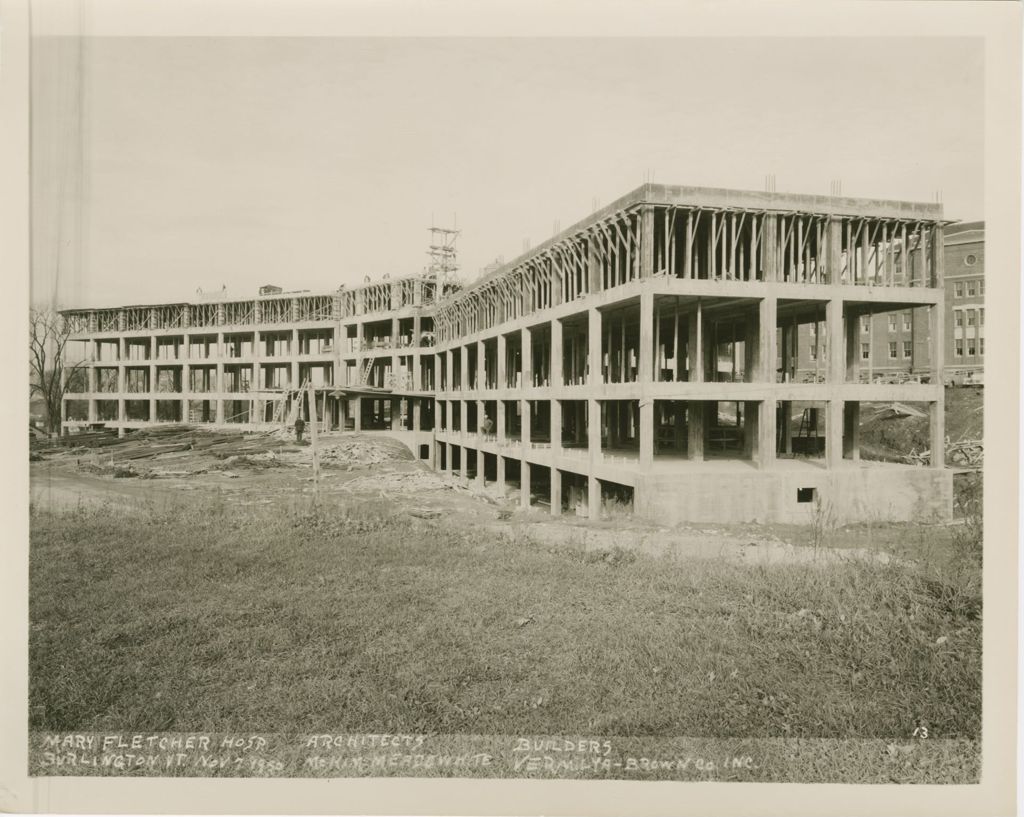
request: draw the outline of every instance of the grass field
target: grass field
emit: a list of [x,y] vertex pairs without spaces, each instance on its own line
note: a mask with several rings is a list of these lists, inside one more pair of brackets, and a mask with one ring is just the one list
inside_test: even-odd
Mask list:
[[921,549],[915,564],[857,561],[780,565],[741,565],[721,560],[669,561],[617,550],[589,553],[399,516],[384,502],[280,510],[233,507],[213,502],[122,510],[113,507],[33,513],[30,588],[30,727],[36,730],[201,731],[399,731],[436,733],[907,739],[922,718],[935,738],[978,739],[980,730],[981,636],[980,564],[971,546],[938,530],[942,547]]

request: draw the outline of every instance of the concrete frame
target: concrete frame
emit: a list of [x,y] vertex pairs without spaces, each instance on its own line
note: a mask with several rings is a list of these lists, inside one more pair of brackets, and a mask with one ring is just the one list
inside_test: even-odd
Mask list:
[[[462,424],[458,445],[521,462],[520,505],[531,505],[530,465],[551,469],[551,514],[562,512],[561,473],[578,474],[588,481],[588,516],[600,516],[601,481],[632,488],[636,512],[655,521],[807,521],[813,512],[827,512],[838,521],[949,518],[952,512],[952,479],[940,458],[928,469],[861,461],[857,429],[860,402],[921,401],[930,406],[932,450],[944,450],[943,387],[938,376],[931,383],[877,384],[859,382],[856,334],[860,316],[868,311],[943,304],[942,205],[646,185],[439,304],[436,316],[439,356],[498,341],[498,388],[475,389],[467,381],[438,395],[454,407],[484,400],[497,402],[495,439],[484,439]],[[561,401],[585,401],[589,418],[599,417],[603,400],[637,401],[640,444],[635,458],[608,456],[599,423],[587,423],[588,448],[563,449],[560,437]],[[805,302],[823,314],[829,356],[825,382],[798,383],[778,375],[781,339],[790,337],[779,313]],[[695,318],[687,322],[687,380],[666,382],[655,378],[656,302],[670,298],[685,302]],[[718,362],[706,329],[709,310],[727,300],[746,309],[745,376],[743,382],[717,382]],[[824,403],[825,462],[788,460],[775,412],[795,402]],[[612,383],[604,378],[603,316],[614,309],[638,304],[639,338],[635,379]],[[745,405],[744,461],[711,462],[705,449],[708,417],[704,400]],[[655,455],[654,400],[683,401],[698,408],[687,421],[687,460],[659,462]],[[588,329],[587,382],[568,385],[561,376],[563,321],[586,322]],[[542,331],[551,338],[550,382],[533,384],[531,339]],[[531,443],[528,405],[546,401],[552,406],[551,443]],[[514,389],[504,376],[506,337],[521,337],[522,376]],[[504,406],[514,400],[524,407],[521,440],[505,440]],[[913,280],[897,276],[894,262],[904,246],[924,258]],[[930,309],[931,338],[943,338],[943,309]],[[932,344],[931,363],[941,373],[942,344]],[[443,442],[453,439],[448,428],[437,427],[434,437]],[[816,502],[797,501],[810,494]]]
[[[456,452],[464,479],[468,460],[477,462],[476,488],[483,489],[485,455],[497,457],[497,491],[505,492],[507,464],[519,463],[521,505],[531,504],[531,465],[550,468],[550,513],[561,513],[563,474],[586,479],[587,514],[600,516],[603,481],[632,490],[636,512],[655,521],[806,521],[824,506],[837,521],[950,518],[953,480],[939,457],[931,469],[861,461],[857,428],[861,401],[919,401],[929,403],[932,450],[943,450],[944,438],[943,389],[940,375],[929,383],[881,384],[859,382],[857,346],[860,317],[881,311],[930,306],[930,338],[944,338],[943,282],[942,205],[654,185],[639,188],[464,289],[439,292],[433,278],[418,276],[317,295],[276,292],[253,300],[65,311],[75,339],[88,342],[87,393],[66,395],[65,400],[87,400],[88,419],[63,421],[64,429],[97,424],[97,401],[118,401],[118,421],[102,423],[124,430],[155,423],[157,400],[180,399],[184,418],[191,399],[212,401],[215,425],[226,423],[225,404],[244,398],[257,412],[278,393],[259,389],[242,395],[224,392],[225,365],[242,364],[262,374],[263,367],[285,362],[297,386],[300,363],[332,365],[334,382],[317,392],[345,392],[339,413],[361,431],[360,395],[392,398],[410,400],[412,431],[451,475]],[[824,404],[825,456],[822,464],[789,459],[791,429],[777,425],[777,409],[809,401]],[[828,335],[824,382],[798,383],[788,377],[795,323],[803,315]],[[601,408],[604,401],[628,401],[637,406],[637,455],[623,456],[602,448]],[[741,457],[717,460],[708,443],[719,418],[707,409],[711,402],[743,406]],[[655,401],[677,401],[675,441],[686,458],[659,458],[656,453]],[[567,384],[563,368],[564,322],[587,329],[585,376]],[[225,333],[253,335],[248,355],[189,358],[190,336],[216,336],[214,350],[223,351]],[[562,404],[570,400],[586,422],[586,447],[562,445]],[[318,354],[299,354],[300,331],[331,330],[334,347]],[[624,308],[637,318],[627,346],[624,321],[617,340],[603,333],[605,317]],[[549,442],[531,441],[531,406],[546,403],[551,417]],[[401,321],[412,321],[414,340],[427,318],[434,323],[430,344],[396,345]],[[262,356],[260,334],[291,331],[289,355]],[[214,365],[215,391],[191,393],[190,366]],[[363,376],[397,371],[404,360],[411,364],[412,378],[368,389]],[[731,375],[722,382],[720,326],[731,309]],[[180,370],[181,393],[156,393],[157,366]],[[149,367],[149,392],[126,393],[125,368]],[[182,359],[156,360],[159,338],[182,336]],[[545,337],[547,381],[534,384],[535,338]],[[671,356],[661,334],[662,307],[671,302],[675,310]],[[97,391],[97,369],[117,366],[118,392]],[[149,421],[127,421],[125,401],[149,400]],[[614,348],[629,375],[607,383],[604,373]],[[389,324],[390,342],[371,346],[368,323]],[[507,438],[508,409],[517,405],[522,421],[518,441]],[[149,359],[127,361],[128,342],[149,342]],[[509,384],[509,341],[519,346],[519,380]],[[920,260],[912,273],[897,269],[896,258],[914,252]],[[929,358],[937,374],[942,372],[942,344],[930,341]],[[433,406],[434,431],[421,432],[421,416],[427,403]],[[95,354],[99,342],[117,343],[117,360]],[[487,403],[495,406],[492,431],[482,429]],[[664,380],[664,360],[673,359],[672,377]],[[796,496],[816,496],[816,503],[797,502]],[[407,432],[393,419],[391,434]],[[477,427],[467,426],[472,403]]]

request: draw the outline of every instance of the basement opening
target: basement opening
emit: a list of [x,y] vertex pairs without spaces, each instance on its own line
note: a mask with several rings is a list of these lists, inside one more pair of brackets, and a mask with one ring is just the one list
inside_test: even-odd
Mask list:
[[815,501],[817,497],[817,488],[811,487],[797,488],[797,503],[811,503]]

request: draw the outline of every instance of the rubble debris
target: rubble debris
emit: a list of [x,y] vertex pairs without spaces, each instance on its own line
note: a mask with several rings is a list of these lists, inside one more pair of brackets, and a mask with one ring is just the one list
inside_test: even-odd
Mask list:
[[408,513],[412,516],[425,519],[432,519],[439,518],[442,514],[441,510],[434,509],[418,508],[408,509]]

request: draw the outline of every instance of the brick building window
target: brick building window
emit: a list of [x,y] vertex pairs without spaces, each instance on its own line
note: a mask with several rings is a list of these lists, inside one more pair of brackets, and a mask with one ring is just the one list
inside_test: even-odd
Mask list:
[[912,354],[912,341],[903,341],[903,357],[908,360]]
[[890,359],[897,359],[897,342],[889,342],[888,346],[889,356]]
[[963,310],[954,310],[954,320],[955,326],[960,327],[964,326],[963,319]]
[[908,311],[903,316],[903,329],[906,331],[912,331],[912,313]]
[[979,325],[984,325],[985,311],[984,307],[983,308],[979,310]]
[[956,339],[954,347],[954,357],[963,357],[963,339]]
[[967,355],[973,357],[976,353],[976,347],[974,339],[968,339],[967,350]]
[[861,319],[861,332],[865,334],[869,332],[870,326],[870,316],[863,316]]
[[967,292],[968,297],[976,297],[976,281],[972,280],[967,282],[966,286]]
[[897,318],[896,314],[888,314],[888,330],[891,332],[895,332],[897,328]]
[[967,310],[967,326],[976,326],[976,310]]
[[984,337],[980,337],[979,340],[979,353],[982,357],[983,356],[985,352],[984,345]]
[[963,282],[957,281],[954,286],[954,297],[959,298],[963,297]]
[[861,343],[861,360],[870,360],[870,343]]

